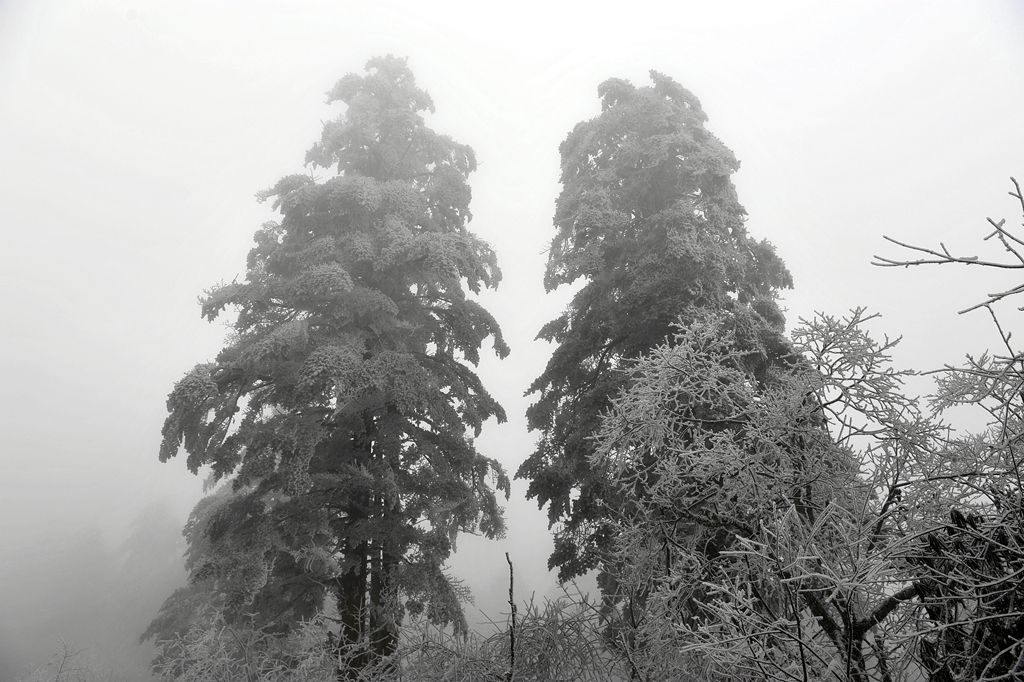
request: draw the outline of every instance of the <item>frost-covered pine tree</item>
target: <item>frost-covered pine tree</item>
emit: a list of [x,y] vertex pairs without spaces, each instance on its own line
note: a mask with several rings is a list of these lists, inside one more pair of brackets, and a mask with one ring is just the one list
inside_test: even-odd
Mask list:
[[[504,520],[494,489],[508,493],[508,479],[498,463],[477,452],[472,437],[490,416],[504,421],[504,413],[472,370],[488,337],[499,357],[509,353],[495,319],[467,293],[496,286],[501,276],[492,250],[468,229],[470,193],[467,177],[476,168],[472,149],[426,127],[422,113],[434,107],[403,60],[389,56],[369,61],[364,75],[346,75],[329,91],[329,101],[348,105],[342,117],[325,125],[321,138],[306,155],[311,175],[290,175],[259,196],[280,211],[280,219],[257,230],[244,281],[213,287],[202,302],[203,315],[212,321],[233,308],[232,337],[213,363],[198,365],[176,384],[169,397],[160,458],[167,461],[183,446],[192,472],[208,465],[216,479],[230,481],[231,491],[194,520],[191,576],[217,584],[228,614],[256,613],[261,622],[284,629],[333,600],[339,613],[338,647],[350,662],[342,677],[394,651],[402,613],[423,613],[434,621],[465,627],[457,589],[442,570],[457,534],[467,530],[500,537]],[[331,170],[331,177],[320,182],[311,169]]]

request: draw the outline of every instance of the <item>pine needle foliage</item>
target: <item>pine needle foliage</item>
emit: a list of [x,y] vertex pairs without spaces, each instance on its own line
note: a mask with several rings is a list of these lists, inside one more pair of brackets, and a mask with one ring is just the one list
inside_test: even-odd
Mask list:
[[611,532],[600,511],[612,494],[603,472],[593,470],[590,456],[601,413],[611,406],[611,398],[625,386],[628,376],[616,370],[669,338],[678,319],[693,320],[710,311],[733,312],[741,341],[758,376],[789,352],[781,333],[785,322],[775,299],[779,290],[791,286],[791,277],[770,243],[750,237],[731,177],[739,165],[732,152],[705,127],[706,116],[696,96],[667,76],[651,71],[651,86],[637,87],[619,78],[600,84],[601,114],[577,125],[561,145],[562,190],[557,202],[545,281],[546,289],[583,282],[565,312],[542,328],[538,337],[556,344],[551,359],[528,391],[538,396],[528,412],[528,427],[541,433],[537,449],[519,468],[516,477],[529,480],[528,496],[548,508],[550,523],[559,525],[550,564],[564,581],[594,568]]
[[233,309],[232,337],[213,362],[198,365],[173,386],[159,459],[168,460],[184,449],[190,471],[209,466],[216,481],[230,481],[231,492],[194,520],[192,578],[211,581],[223,595],[228,619],[255,612],[258,625],[285,631],[333,601],[339,616],[338,649],[369,641],[367,657],[350,662],[353,671],[393,652],[403,612],[465,629],[458,591],[441,570],[461,531],[499,537],[505,529],[496,491],[509,492],[509,480],[499,464],[477,452],[473,440],[487,419],[506,417],[473,370],[488,338],[499,358],[509,353],[497,322],[471,295],[498,285],[501,275],[491,248],[468,229],[470,192],[467,177],[477,167],[472,149],[426,127],[423,115],[434,107],[403,59],[389,56],[370,60],[363,75],[346,75],[328,92],[328,102],[345,104],[344,115],[324,125],[322,135],[305,157],[311,173],[287,176],[259,196],[281,214],[256,231],[244,281],[214,286],[201,301],[203,316],[212,321]]

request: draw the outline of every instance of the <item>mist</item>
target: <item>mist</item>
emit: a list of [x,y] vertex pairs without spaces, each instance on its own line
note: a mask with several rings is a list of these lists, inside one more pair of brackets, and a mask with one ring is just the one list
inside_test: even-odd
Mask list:
[[[4,318],[0,450],[0,680],[17,680],[60,655],[65,644],[90,668],[118,679],[145,680],[153,648],[137,640],[170,592],[185,583],[183,525],[203,491],[203,473],[191,475],[180,456],[162,464],[157,458],[167,393],[186,370],[217,355],[228,329],[201,320],[196,300],[210,285],[243,277],[253,232],[274,213],[253,195],[303,167],[304,153],[339,110],[324,103],[326,89],[379,54],[402,55],[437,105],[428,125],[473,147],[480,167],[472,176],[472,229],[494,247],[504,276],[500,288],[479,298],[499,321],[513,353],[503,362],[485,350],[478,374],[509,415],[506,424],[486,423],[476,447],[514,473],[536,442],[523,416],[535,397],[523,394],[546,363],[551,347],[535,338],[540,327],[563,310],[571,291],[544,292],[542,280],[559,177],[558,145],[578,121],[598,115],[597,84],[613,76],[644,84],[651,68],[669,75],[701,98],[710,128],[742,161],[734,179],[750,232],[773,243],[796,280],[784,301],[790,325],[818,310],[840,313],[860,304],[881,315],[877,329],[903,338],[895,362],[927,370],[991,343],[986,319],[955,314],[988,289],[1013,283],[1013,276],[965,271],[883,270],[869,265],[888,233],[910,242],[973,246],[984,235],[986,216],[1013,218],[1008,177],[1024,174],[1024,39],[1024,6],[1016,2],[813,3],[522,3],[507,11],[466,2],[405,3],[176,3],[82,0],[42,3],[15,0],[0,4],[0,225],[3,231]],[[466,617],[481,629],[506,617],[507,551],[515,564],[518,597],[557,595],[560,587],[546,563],[552,548],[546,513],[525,497],[526,483],[514,480],[506,506],[507,536],[500,540],[462,536],[450,566],[476,597]]]

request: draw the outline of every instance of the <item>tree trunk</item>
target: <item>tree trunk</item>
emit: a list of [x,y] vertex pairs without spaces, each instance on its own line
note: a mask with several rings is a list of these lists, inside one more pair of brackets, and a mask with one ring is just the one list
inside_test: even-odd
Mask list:
[[341,623],[336,653],[338,657],[337,679],[341,682],[358,679],[359,672],[369,663],[367,653],[363,648],[365,644],[364,637],[366,632],[367,544],[362,542],[346,554],[346,563],[351,563],[352,567],[343,575],[336,580],[337,604]]
[[[403,519],[400,499],[389,499],[383,492],[374,498],[375,513],[379,515],[381,532],[376,542],[373,560],[371,592],[370,630],[371,646],[375,661],[380,661],[389,657],[396,651],[398,644],[398,598],[395,577],[400,559],[404,552],[401,541]],[[394,432],[389,437],[378,440],[375,456],[384,468],[397,472],[402,465],[399,457],[400,447],[393,442]],[[386,406],[382,427],[385,431],[394,428],[394,423],[390,421],[400,415],[397,405],[389,402]]]
[[371,597],[372,603],[370,625],[371,647],[376,661],[386,658],[395,652],[398,643],[396,613],[392,602],[395,597],[393,593],[393,576],[396,565],[384,549],[378,563],[378,567],[373,576],[373,583],[371,587]]
[[[367,540],[356,542],[353,537],[365,536],[365,530],[359,526],[365,524],[372,514],[370,490],[362,489],[353,492],[346,508],[348,537],[343,555],[346,572],[335,581],[339,618],[341,622],[336,654],[338,662],[337,679],[341,682],[348,680],[357,680],[362,670],[370,664],[370,654],[367,644],[367,598],[370,576],[371,547]],[[374,425],[372,415],[363,414],[363,432],[353,436],[356,466],[365,466],[371,461],[374,432]]]
[[848,645],[848,679],[851,682],[869,682],[864,654],[864,641],[862,637],[852,635]]
[[390,527],[399,520],[399,510],[388,506],[382,495],[379,500],[384,530],[383,537],[378,545],[379,550],[374,552],[370,591],[371,606],[370,615],[370,629],[371,647],[376,661],[387,658],[394,653],[398,646],[397,597],[394,578],[398,565],[400,551],[395,542],[396,529]]

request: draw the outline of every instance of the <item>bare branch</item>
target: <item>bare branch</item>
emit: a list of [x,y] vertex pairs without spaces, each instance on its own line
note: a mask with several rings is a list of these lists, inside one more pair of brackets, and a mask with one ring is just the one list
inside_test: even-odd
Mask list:
[[915,582],[898,591],[875,608],[872,613],[854,624],[853,629],[856,636],[860,637],[887,618],[891,612],[907,601],[919,595],[919,584]]
[[[1024,239],[1011,233],[1007,227],[1005,218],[998,221],[988,217],[987,221],[994,230],[982,239],[988,240],[996,236],[1005,251],[1016,262],[1007,262],[981,259],[978,255],[967,256],[955,255],[940,241],[938,249],[906,243],[886,235],[882,236],[888,241],[912,252],[923,254],[928,257],[912,259],[898,259],[875,255],[871,264],[881,267],[907,267],[923,265],[944,265],[948,264],[975,265],[988,268],[1013,270],[1024,269],[1024,254],[1017,247],[1024,247]],[[989,293],[984,301],[957,312],[962,314],[1024,292],[1024,283],[1000,292]],[[1008,193],[1019,201],[1024,214],[1024,201],[1018,181],[1011,177],[1015,190]]]

